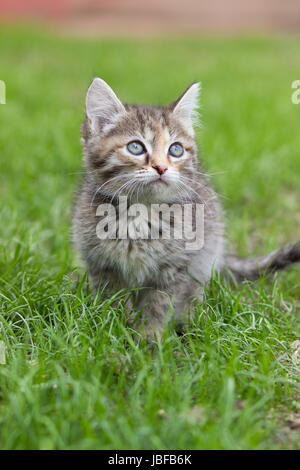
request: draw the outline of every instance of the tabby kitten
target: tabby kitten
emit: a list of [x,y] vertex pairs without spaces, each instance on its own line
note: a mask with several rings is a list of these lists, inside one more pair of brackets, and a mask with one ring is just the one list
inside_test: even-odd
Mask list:
[[[172,317],[177,325],[186,325],[194,299],[201,301],[201,290],[210,279],[213,271],[222,271],[227,267],[238,280],[255,279],[263,272],[283,268],[293,262],[300,261],[300,245],[289,245],[265,257],[253,259],[243,259],[225,254],[224,245],[223,215],[217,196],[200,170],[193,126],[198,103],[199,83],[194,83],[173,103],[166,107],[123,105],[109,86],[101,78],[95,78],[88,90],[86,100],[86,118],[82,126],[85,174],[83,184],[76,201],[73,223],[73,236],[76,247],[80,252],[87,266],[92,287],[105,285],[107,289],[122,288],[138,288],[136,309],[141,310],[142,314],[138,328],[150,338],[162,332],[166,322]],[[180,205],[191,204],[193,214],[190,224],[194,227],[198,219],[194,208],[200,203],[203,208],[203,246],[196,250],[186,249],[185,238],[152,238],[119,237],[123,214],[120,208],[120,199],[127,195],[127,207],[138,202],[149,208],[156,204]],[[113,205],[118,218],[115,224],[116,238],[97,236],[97,227],[101,217],[96,209],[104,204]],[[176,215],[169,220],[171,224],[176,222]],[[130,217],[134,224],[137,217]]]

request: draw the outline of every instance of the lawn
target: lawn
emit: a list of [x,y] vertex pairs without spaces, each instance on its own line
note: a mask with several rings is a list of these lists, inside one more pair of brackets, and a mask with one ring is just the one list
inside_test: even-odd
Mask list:
[[7,89],[6,104],[0,106],[1,191],[0,227],[0,449],[252,449],[299,448],[299,353],[296,341],[299,336],[300,268],[296,266],[271,278],[229,287],[222,279],[215,279],[206,293],[206,302],[192,326],[180,337],[171,331],[165,335],[164,342],[151,348],[143,341],[135,342],[123,319],[127,292],[120,292],[110,299],[102,291],[94,298],[88,288],[84,271],[70,241],[70,223],[73,199],[82,172],[79,129],[84,113],[85,92],[94,74],[103,77],[124,101],[163,104],[171,103],[194,79],[202,82],[201,110],[203,125],[197,132],[204,168],[213,175],[214,186],[220,194],[226,211],[229,250],[244,255],[262,254],[300,236],[299,191],[300,165],[300,107],[291,103],[291,82],[300,78],[300,40],[294,37],[151,39],[112,39],[100,40],[63,38],[44,32],[1,27],[0,79],[5,81]]

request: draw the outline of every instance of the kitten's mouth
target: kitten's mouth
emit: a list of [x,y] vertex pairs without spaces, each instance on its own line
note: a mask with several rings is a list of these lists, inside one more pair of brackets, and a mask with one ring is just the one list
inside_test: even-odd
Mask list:
[[156,179],[151,181],[150,183],[153,184],[158,183],[162,183],[166,185],[168,185],[168,184],[165,180],[160,177]]
[[165,178],[157,177],[152,178],[154,177],[144,180],[145,185],[150,188],[153,187],[157,188],[165,186],[169,186],[169,182],[164,179]]

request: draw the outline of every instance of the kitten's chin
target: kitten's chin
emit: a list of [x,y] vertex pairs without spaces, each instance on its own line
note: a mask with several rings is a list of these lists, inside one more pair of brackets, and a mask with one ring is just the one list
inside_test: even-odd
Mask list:
[[169,186],[169,183],[167,181],[160,178],[158,179],[157,179],[149,183],[149,186],[152,187],[154,186],[156,188],[160,188],[164,186]]
[[156,179],[151,181],[146,185],[144,190],[147,192],[147,191],[151,193],[155,193],[163,191],[164,192],[170,189],[170,185],[167,181],[160,178]]
[[161,179],[157,179],[152,181],[144,187],[144,196],[149,202],[153,202],[157,203],[162,202],[172,202],[175,196],[173,188],[173,185],[169,182],[165,180]]

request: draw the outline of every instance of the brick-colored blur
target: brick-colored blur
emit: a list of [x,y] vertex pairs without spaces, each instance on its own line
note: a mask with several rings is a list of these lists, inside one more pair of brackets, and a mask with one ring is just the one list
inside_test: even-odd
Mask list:
[[211,33],[266,32],[300,32],[300,4],[299,0],[234,0],[165,0],[46,0],[42,2],[38,0],[0,0],[0,20],[28,20],[48,23],[57,28],[74,34],[98,36],[109,35],[169,35]]

